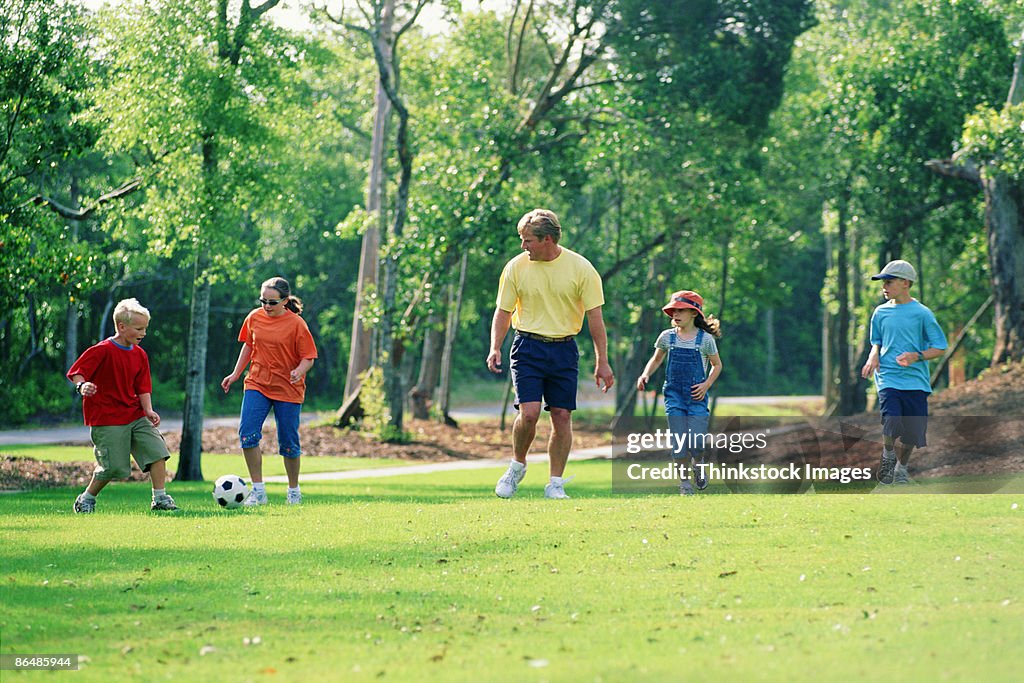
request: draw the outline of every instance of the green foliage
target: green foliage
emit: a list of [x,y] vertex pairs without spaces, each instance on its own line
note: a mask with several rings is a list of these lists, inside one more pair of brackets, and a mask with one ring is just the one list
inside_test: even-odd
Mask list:
[[360,374],[360,404],[364,413],[361,423],[362,430],[372,435],[380,441],[390,443],[404,443],[410,441],[410,433],[395,428],[391,423],[387,398],[385,394],[383,371],[379,366],[373,366]]
[[1008,175],[1015,180],[1020,180],[1024,175],[1024,105],[1020,104],[1015,105],[1005,104],[998,110],[987,107],[979,106],[974,113],[967,118],[963,131],[963,147],[961,153],[964,157],[980,163],[983,173],[995,172]]

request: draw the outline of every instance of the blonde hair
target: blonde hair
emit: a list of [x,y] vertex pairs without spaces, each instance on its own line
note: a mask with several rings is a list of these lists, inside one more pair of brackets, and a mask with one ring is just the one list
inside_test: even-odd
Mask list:
[[556,214],[552,211],[538,208],[531,211],[524,215],[520,220],[517,226],[517,230],[521,231],[527,227],[537,240],[542,240],[546,236],[550,237],[553,242],[557,243],[561,236],[561,228],[559,220]]
[[132,323],[132,315],[139,314],[149,319],[151,317],[149,310],[141,305],[136,298],[132,298],[119,301],[114,309],[112,317],[116,328],[118,322],[128,325]]

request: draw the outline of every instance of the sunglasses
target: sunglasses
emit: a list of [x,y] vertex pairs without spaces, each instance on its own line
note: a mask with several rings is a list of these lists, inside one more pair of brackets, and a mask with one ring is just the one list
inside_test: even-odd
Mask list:
[[259,298],[258,300],[261,305],[275,306],[281,303],[283,301],[280,299],[267,299]]

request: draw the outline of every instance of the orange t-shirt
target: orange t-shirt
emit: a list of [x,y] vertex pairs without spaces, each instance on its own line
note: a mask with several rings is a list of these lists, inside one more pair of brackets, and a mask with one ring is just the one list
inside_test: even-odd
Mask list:
[[317,359],[317,351],[311,333],[302,317],[289,310],[276,317],[267,315],[260,307],[250,312],[243,323],[238,339],[252,348],[249,368],[244,383],[244,389],[260,391],[266,398],[294,403],[303,403],[305,390],[305,378],[293,385],[289,380],[289,373],[304,359]]

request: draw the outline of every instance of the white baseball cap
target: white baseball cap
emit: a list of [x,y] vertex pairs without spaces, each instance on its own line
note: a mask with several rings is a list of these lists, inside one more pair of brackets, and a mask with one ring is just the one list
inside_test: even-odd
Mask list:
[[884,268],[876,275],[871,276],[871,280],[877,280],[899,278],[912,282],[916,281],[917,277],[916,271],[912,265],[906,261],[902,260],[893,260],[886,264]]

